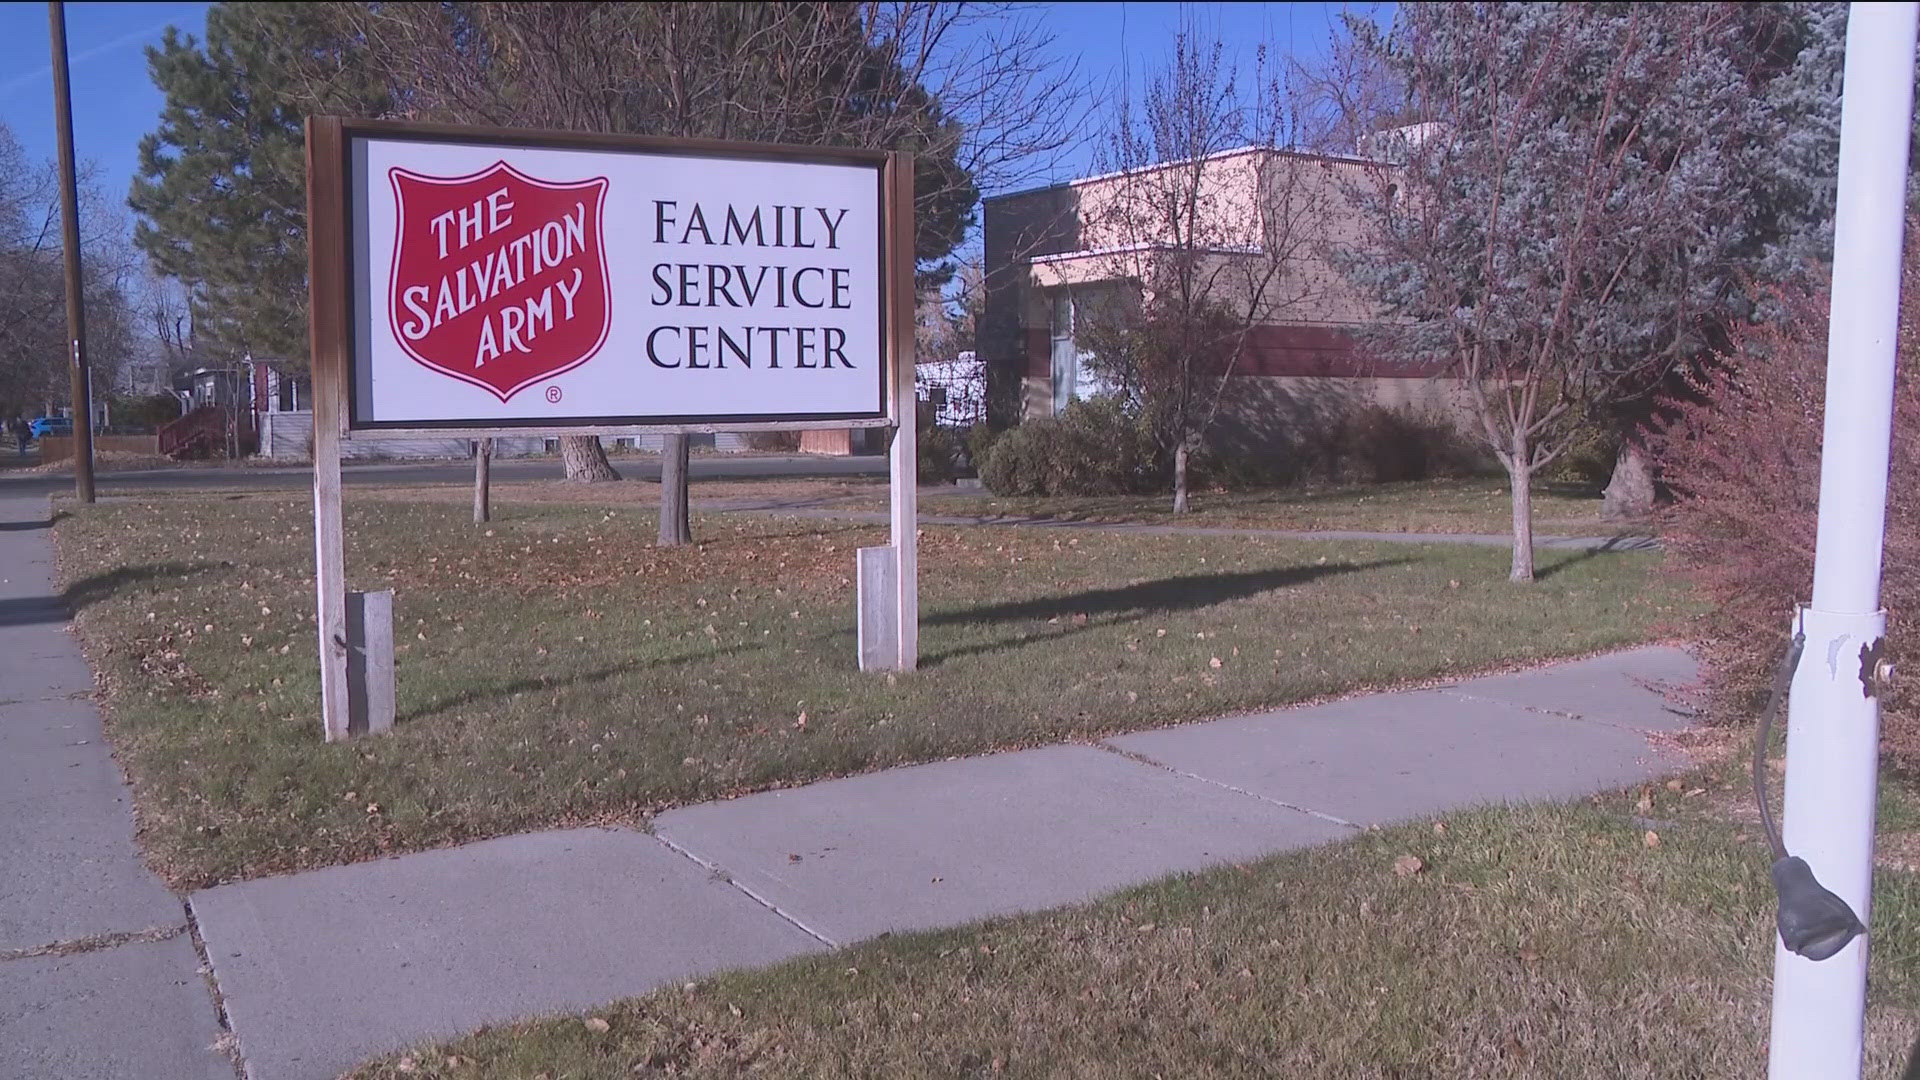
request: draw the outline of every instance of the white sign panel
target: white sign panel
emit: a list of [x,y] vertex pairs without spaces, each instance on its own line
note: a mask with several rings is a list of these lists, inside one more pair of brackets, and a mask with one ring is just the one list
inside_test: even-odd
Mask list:
[[869,420],[885,417],[884,197],[880,161],[747,156],[673,151],[560,147],[348,131],[346,169],[351,341],[350,428],[602,426]]

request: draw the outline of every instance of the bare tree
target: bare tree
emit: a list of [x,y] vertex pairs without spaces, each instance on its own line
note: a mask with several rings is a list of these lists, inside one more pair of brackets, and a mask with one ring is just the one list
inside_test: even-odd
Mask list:
[[[746,5],[724,4],[550,4],[473,3],[452,5],[335,4],[348,36],[364,47],[403,115],[473,123],[809,144],[912,149],[916,156],[916,246],[926,287],[939,286],[952,270],[944,260],[972,224],[979,183],[1011,184],[1043,168],[1078,137],[1076,109],[1085,98],[1074,87],[1072,71],[1047,59],[1048,39],[1024,11],[962,4],[909,3]],[[661,543],[687,543],[687,439],[670,435],[664,449]],[[613,473],[596,439],[562,439],[570,476]]]
[[204,346],[196,330],[194,307],[186,287],[176,280],[162,277],[150,268],[143,283],[141,308],[144,313],[147,333],[158,357],[165,365],[169,375],[196,365],[203,354]]
[[948,360],[974,348],[979,313],[984,299],[984,267],[976,256],[960,264],[947,288],[943,290],[922,290],[916,308],[916,351],[919,358]]
[[1341,155],[1368,154],[1373,135],[1414,122],[1399,75],[1383,56],[1357,39],[1344,22],[1330,28],[1326,51],[1306,59],[1292,58],[1288,61],[1288,78],[1297,108],[1298,143],[1301,147],[1323,153]]
[[[53,164],[32,162],[4,124],[0,124],[0,414],[7,415],[67,400],[69,392],[61,251],[60,202]],[[88,305],[87,356],[97,386],[108,387],[131,350],[135,323],[127,296],[134,262],[124,241],[126,225],[116,206],[100,193],[91,163],[83,163],[79,179],[85,300]]]
[[1329,277],[1319,266],[1330,205],[1341,189],[1328,161],[1279,149],[1291,140],[1293,112],[1287,87],[1257,63],[1252,91],[1243,88],[1224,62],[1222,43],[1198,41],[1189,31],[1177,37],[1168,65],[1149,79],[1138,111],[1123,99],[1107,132],[1105,163],[1118,176],[1082,195],[1090,249],[1102,252],[1091,281],[1069,287],[1077,336],[1089,344],[1093,369],[1140,409],[1172,463],[1174,513],[1188,511],[1190,459],[1230,399],[1233,379],[1257,327],[1294,317],[1324,291]]

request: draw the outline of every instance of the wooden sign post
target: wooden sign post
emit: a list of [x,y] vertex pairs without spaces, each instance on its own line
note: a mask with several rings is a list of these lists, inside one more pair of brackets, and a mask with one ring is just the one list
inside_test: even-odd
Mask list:
[[315,118],[307,122],[317,620],[324,732],[329,742],[390,724],[391,690],[355,684],[392,668],[369,621],[364,655],[351,656],[340,489],[342,441],[387,438],[599,435],[890,427],[891,543],[871,569],[863,556],[860,661],[863,669],[912,670],[918,655],[913,183],[911,156],[889,152]]
[[338,164],[343,158],[341,127],[336,123],[309,122],[307,139],[311,375],[313,384],[312,452],[315,537],[315,586],[323,730],[326,741],[340,741],[350,736],[344,542],[341,495],[341,438],[344,433],[344,396],[349,330],[346,307],[349,284],[345,230],[341,225],[345,207],[344,176]]

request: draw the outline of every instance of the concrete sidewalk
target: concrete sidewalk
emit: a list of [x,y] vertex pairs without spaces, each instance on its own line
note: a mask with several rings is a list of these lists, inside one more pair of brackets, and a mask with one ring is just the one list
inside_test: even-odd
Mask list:
[[233,1080],[233,1064],[212,1046],[221,1036],[218,1015],[192,941],[184,907],[142,863],[134,846],[130,795],[106,744],[91,696],[94,678],[65,626],[69,614],[54,587],[47,499],[0,499],[0,1079],[37,1080],[53,1078]]
[[1695,665],[1677,649],[1649,647],[1517,674],[1120,736],[1094,745],[1066,745],[916,766],[669,811],[656,818],[652,835],[620,829],[576,829],[508,837],[450,849],[213,888],[189,897],[249,1077],[265,1080],[320,1080],[381,1052],[537,1013],[581,1009],[727,969],[760,965],[893,931],[937,927],[1078,901],[1159,876],[1339,840],[1364,827],[1489,802],[1570,798],[1631,784],[1682,766],[1647,738],[1685,725],[1657,687],[1692,683]]

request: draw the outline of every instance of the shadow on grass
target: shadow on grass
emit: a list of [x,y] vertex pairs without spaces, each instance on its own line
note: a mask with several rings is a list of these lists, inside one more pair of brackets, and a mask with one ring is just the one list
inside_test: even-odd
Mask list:
[[119,568],[81,578],[65,588],[60,596],[75,613],[87,606],[108,599],[128,586],[162,579],[183,579],[221,568],[213,562],[199,561],[195,562],[171,562]]
[[609,681],[647,669],[671,667],[743,653],[760,646],[737,645],[726,648],[652,660],[630,660],[564,678],[542,677],[517,679],[501,684],[470,689],[422,704],[396,716],[396,724],[410,722],[442,712],[484,702],[508,698],[518,693],[548,691],[558,688],[585,686]]
[[1641,551],[1640,547],[1630,546],[1641,538],[1630,536],[1617,536],[1602,545],[1570,552],[1564,557],[1548,562],[1541,562],[1539,549],[1536,549],[1535,581],[1544,581],[1598,557]]
[[[1380,483],[1312,484],[1195,492],[1194,499],[1197,516],[1254,508],[1280,510],[1349,503],[1364,498],[1389,499],[1410,492],[1461,494],[1478,494],[1481,483],[1499,481],[1501,496],[1506,494],[1504,473],[1414,481],[1392,481]],[[1102,522],[1117,519],[1138,519],[1144,516],[1173,523],[1179,520],[1169,509],[1169,500],[1153,496],[1151,500],[1136,496],[1074,497],[1067,506],[1049,505],[1048,498],[1027,496],[1003,500],[1021,504],[1021,512],[1004,512],[1005,523],[1074,522]],[[1599,486],[1579,481],[1535,481],[1536,494],[1559,498],[1599,500],[1601,493]]]
[[927,667],[953,659],[1011,648],[1036,640],[1054,640],[1094,626],[1120,625],[1157,615],[1203,608],[1335,575],[1397,566],[1415,561],[1406,557],[1366,562],[1294,566],[1252,571],[1176,576],[1118,587],[990,605],[937,614],[923,619],[923,624],[962,626],[1086,617],[1085,621],[1039,639],[1025,633],[1009,639],[964,646],[922,658]]

